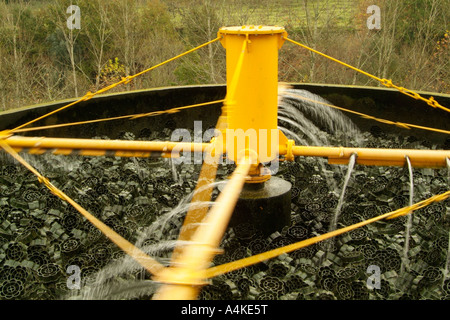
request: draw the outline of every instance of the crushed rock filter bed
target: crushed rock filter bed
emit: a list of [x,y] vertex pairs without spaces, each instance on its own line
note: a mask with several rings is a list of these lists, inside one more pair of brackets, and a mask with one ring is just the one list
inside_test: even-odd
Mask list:
[[[407,262],[402,273],[402,261],[405,236],[406,217],[376,223],[253,266],[231,272],[217,277],[201,290],[199,299],[290,299],[310,300],[331,299],[351,300],[356,299],[435,299],[450,299],[450,280],[445,277],[449,247],[450,215],[448,200],[417,210],[413,215]],[[138,265],[108,276],[101,272],[116,262],[128,261],[126,256],[72,207],[50,193],[34,176],[3,153],[0,157],[0,299],[130,299],[150,299],[155,290],[149,274]],[[171,211],[194,190],[201,164],[175,166],[177,173],[173,174],[169,160],[107,157],[54,156],[47,154],[40,156],[22,155],[55,185],[125,238],[145,249],[167,241],[176,240],[186,211],[171,215]],[[246,257],[325,233],[334,216],[347,166],[330,166],[322,159],[298,158],[293,162],[283,162],[277,175],[292,183],[292,224],[266,238],[250,225],[243,224],[228,230],[222,241],[224,253],[215,257],[213,264],[217,265]],[[346,226],[409,205],[409,168],[389,167],[369,167],[356,165],[351,175],[337,226]],[[414,203],[449,189],[449,174],[447,169],[426,169],[414,169]],[[375,128],[364,135],[367,147],[442,149],[446,146],[434,146],[426,141],[389,135]],[[81,273],[80,288],[68,288],[68,266],[77,266]],[[173,246],[147,250],[160,261],[169,262]],[[380,270],[379,288],[368,287],[369,269],[372,265]],[[171,132],[151,133],[148,129],[147,136],[138,139],[167,140]],[[224,180],[233,170],[232,165],[218,167],[218,180]],[[155,223],[161,225],[150,235],[145,232]],[[136,139],[133,133],[126,132],[119,138]],[[95,291],[96,285],[108,289]]]

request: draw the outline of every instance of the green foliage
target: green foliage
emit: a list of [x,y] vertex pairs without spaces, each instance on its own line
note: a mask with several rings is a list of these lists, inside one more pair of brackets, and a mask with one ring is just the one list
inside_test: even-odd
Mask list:
[[[285,26],[290,37],[374,74],[391,78],[400,85],[413,89],[443,92],[450,92],[448,23],[450,16],[447,0],[377,0],[382,10],[382,30],[369,32],[365,25],[367,17],[366,8],[374,2],[367,0],[340,1],[336,0],[225,0],[219,1],[197,0],[118,0],[112,1],[90,0],[8,0],[0,0],[0,109],[4,109],[51,100],[73,97],[74,93],[83,94],[100,88],[123,76],[135,74],[216,37],[218,29],[225,25],[254,24],[276,24]],[[116,90],[127,90],[169,85],[215,83],[225,83],[225,51],[219,42],[139,77]],[[373,85],[373,82],[334,63],[286,43],[280,52],[279,77],[280,81]],[[71,3],[81,8],[81,29],[70,31],[65,23],[69,15],[66,11]]]
[[121,80],[125,75],[125,69],[124,65],[120,63],[118,58],[117,57],[113,59],[115,60],[109,59],[106,65],[102,68],[100,77],[101,83],[105,86],[107,86],[117,82]]
[[[223,26],[223,20],[220,16],[220,8],[216,2],[199,2],[195,5],[187,6],[181,14],[180,26],[178,32],[184,43],[186,48],[192,48],[216,37],[218,29]],[[194,53],[184,58],[182,63],[178,67],[175,72],[180,82],[184,84],[191,84],[224,82],[224,75],[225,73],[223,63],[225,60],[224,50],[218,42],[208,47]]]
[[[398,38],[399,44],[402,43],[411,44],[415,41],[420,40],[425,40],[425,36],[423,30],[430,27],[430,31],[433,35],[435,40],[438,35],[443,33],[448,27],[448,22],[450,18],[449,3],[445,1],[425,0],[411,0],[402,2],[401,14],[398,20],[398,33],[403,36]],[[435,14],[434,18],[431,25],[429,19],[431,14]],[[387,1],[387,10],[389,10],[389,1]]]
[[197,54],[193,53],[191,57],[187,60],[181,62],[174,72],[177,78],[182,84],[187,85],[192,85],[196,84],[209,83],[210,79],[208,71],[204,65],[203,65],[201,57]]

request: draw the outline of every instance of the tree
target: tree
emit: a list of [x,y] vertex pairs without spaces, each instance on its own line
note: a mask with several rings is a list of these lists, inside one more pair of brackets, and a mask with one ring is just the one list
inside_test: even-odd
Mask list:
[[[81,60],[77,55],[81,50],[75,46],[81,29],[73,28],[68,28],[67,21],[69,17],[67,13],[67,8],[73,4],[71,0],[65,0],[63,1],[54,1],[49,7],[50,13],[53,17],[53,28],[54,26],[53,34],[50,35],[53,39],[54,44],[60,45],[62,44],[65,50],[67,56],[63,56],[61,51],[57,52],[58,57],[63,64],[66,60],[68,55],[68,62],[70,66],[72,81],[72,85],[74,96],[78,98],[78,68],[77,63]],[[54,47],[53,49],[58,49]]]
[[[223,26],[222,19],[218,16],[220,2],[202,1],[190,6],[180,13],[181,17],[181,27],[179,28],[180,36],[185,44],[186,48],[191,48],[216,38],[218,29]],[[225,53],[223,48],[220,44],[216,42],[196,52],[185,58],[182,65],[176,70],[177,74],[182,81],[189,84],[198,83],[221,83],[225,82]]]
[[20,106],[31,101],[35,98],[39,99],[39,92],[36,91],[36,81],[34,76],[40,67],[39,57],[44,49],[43,40],[45,37],[45,30],[40,23],[39,19],[32,13],[31,6],[28,1],[16,1],[8,5],[2,1],[0,4],[0,45],[2,53],[0,56],[0,64],[1,78],[2,96],[1,100],[4,109]]
[[[111,53],[114,57],[118,57],[123,63],[125,67],[125,76],[133,75],[182,52],[177,39],[175,37],[175,30],[171,22],[168,12],[163,4],[156,0],[139,2],[128,0],[119,0],[111,3],[111,16],[109,21],[113,30],[112,39],[113,39],[112,46],[114,48]],[[150,74],[146,74],[133,80],[133,82],[126,85],[126,89],[147,87],[157,85],[165,85],[176,80],[173,72],[177,61],[156,70]]]
[[[399,49],[400,53],[404,58],[403,63],[403,73],[407,76],[405,80],[409,86],[418,90],[436,90],[441,91],[450,80],[448,76],[449,64],[449,52],[445,50],[437,50],[440,41],[444,38],[448,28],[448,22],[450,18],[450,14],[448,10],[448,1],[442,0],[428,0],[424,1],[411,1],[404,5],[402,18],[400,22],[400,26],[405,29],[405,37],[397,40],[401,44]],[[409,17],[413,22],[409,24],[406,23]],[[442,79],[441,75],[446,75]]]
[[83,16],[83,28],[82,32],[86,35],[89,51],[91,55],[90,62],[94,74],[90,76],[95,78],[95,83],[93,91],[97,91],[100,87],[100,79],[103,67],[104,67],[107,61],[106,54],[111,47],[112,43],[111,38],[113,32],[111,24],[109,20],[111,8],[108,2],[97,0],[84,0],[80,2],[81,11],[86,12]]
[[[111,1],[89,0],[12,1],[0,0],[0,104],[3,109],[76,96],[88,91],[95,91],[126,76],[135,74],[216,37],[219,28],[226,25],[273,24],[284,26],[290,37],[320,51],[380,77],[391,79],[395,83],[410,89],[444,92],[450,92],[450,58],[448,22],[450,18],[447,0],[376,0],[341,1],[337,0],[219,0],[215,1],[199,0],[119,0]],[[217,42],[139,77],[127,84],[112,90],[117,91],[181,84],[224,83],[226,75],[225,49]],[[285,43],[279,53],[279,80],[290,82],[309,82],[366,85],[378,85],[372,79],[299,47]],[[382,30],[369,30],[366,25],[368,6],[374,4],[381,8]],[[81,29],[71,29],[67,27],[68,8],[73,3],[81,8]]]

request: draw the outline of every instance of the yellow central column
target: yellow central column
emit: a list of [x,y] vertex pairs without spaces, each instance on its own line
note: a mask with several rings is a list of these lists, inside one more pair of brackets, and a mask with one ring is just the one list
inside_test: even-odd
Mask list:
[[277,127],[278,95],[278,52],[282,45],[287,34],[284,28],[275,26],[241,26],[237,27],[225,27],[220,29],[218,33],[221,38],[221,42],[226,50],[227,78],[227,96],[224,106],[227,117],[227,128],[224,134],[226,140],[224,144],[229,159],[238,163],[238,158],[243,155],[243,149],[255,151],[258,156],[257,163],[265,163],[274,160],[278,155],[278,147],[281,142],[285,142],[285,138]]

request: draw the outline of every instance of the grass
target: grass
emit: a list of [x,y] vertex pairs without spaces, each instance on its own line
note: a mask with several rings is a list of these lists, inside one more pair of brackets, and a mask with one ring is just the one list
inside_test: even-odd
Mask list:
[[[223,25],[271,25],[304,27],[308,25],[317,25],[317,27],[322,27],[327,25],[331,27],[347,27],[352,24],[358,6],[359,0],[276,0],[268,1],[216,0],[212,5]],[[177,25],[181,27],[182,21],[181,16],[187,8],[192,7],[188,3],[199,6],[203,4],[194,0],[186,1],[182,4],[171,1],[165,1],[170,12],[172,12],[173,22]]]

